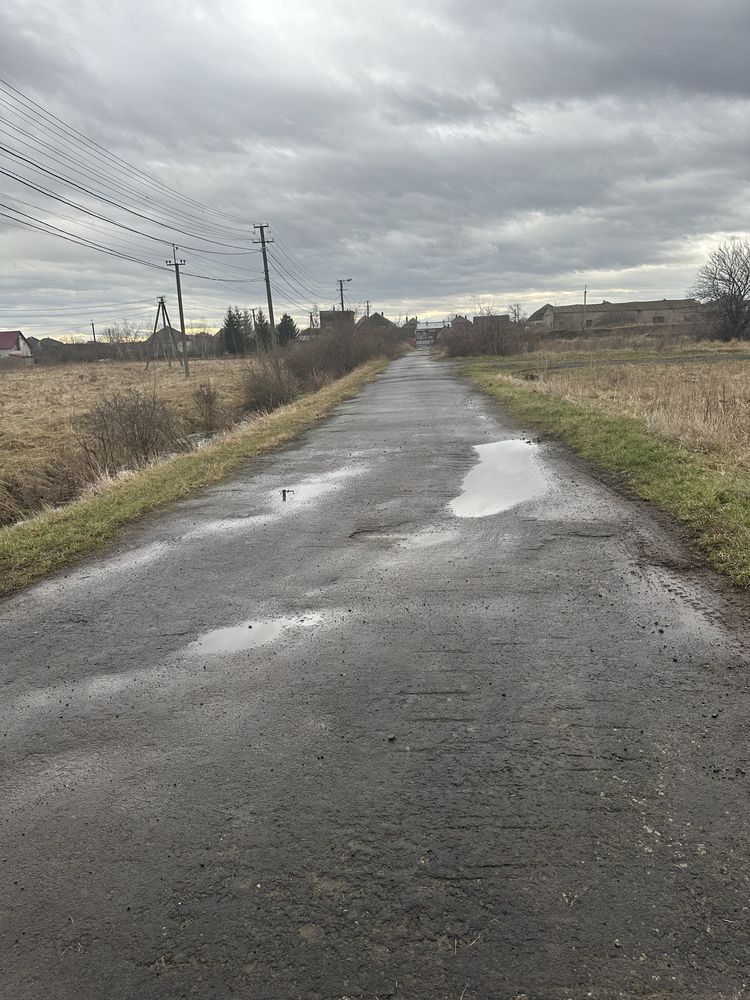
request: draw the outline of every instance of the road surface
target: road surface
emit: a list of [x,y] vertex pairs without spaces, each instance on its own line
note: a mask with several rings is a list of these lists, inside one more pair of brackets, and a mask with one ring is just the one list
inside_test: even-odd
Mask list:
[[450,366],[419,352],[392,363],[386,374],[299,441],[129,532],[116,549],[0,605],[2,777],[0,787],[2,890],[0,994],[10,1000],[133,1000],[242,997],[263,1000],[485,1000],[659,997],[716,1000],[746,996],[750,953],[746,632],[739,612],[712,577],[695,569],[665,519],[617,493],[560,448],[534,444],[487,399],[459,380]]

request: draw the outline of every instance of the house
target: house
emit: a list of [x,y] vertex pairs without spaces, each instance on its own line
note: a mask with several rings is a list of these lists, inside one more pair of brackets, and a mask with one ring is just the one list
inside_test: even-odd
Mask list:
[[450,326],[453,331],[458,332],[471,332],[474,328],[472,322],[465,316],[456,315],[451,322]]
[[[169,356],[174,353],[178,356],[182,355],[183,348],[181,331],[166,325],[160,328],[150,335],[145,342],[148,351],[158,356]],[[186,334],[185,341],[188,354],[193,354],[195,350],[194,338]]]
[[355,315],[353,311],[349,310],[321,310],[319,315],[320,323],[320,334],[335,333],[353,334],[355,329]]
[[508,331],[511,326],[510,314],[500,314],[498,315],[476,315],[473,320],[473,327],[477,333],[484,333],[493,334]]
[[433,346],[439,334],[441,334],[445,328],[445,324],[437,321],[421,321],[417,323],[415,333],[415,347],[429,347]]
[[576,331],[587,329],[610,329],[618,327],[642,326],[647,327],[699,322],[704,317],[704,307],[695,300],[689,299],[641,301],[614,303],[605,300],[600,303],[593,303],[557,306],[548,303],[529,316],[528,325],[533,329]]
[[0,361],[11,360],[9,361],[24,364],[33,364],[34,360],[31,348],[27,339],[20,330],[9,330],[7,331],[0,331]]
[[397,330],[396,324],[389,320],[381,313],[374,312],[369,316],[365,316],[359,319],[356,324],[356,330],[359,332],[377,332],[389,330]]

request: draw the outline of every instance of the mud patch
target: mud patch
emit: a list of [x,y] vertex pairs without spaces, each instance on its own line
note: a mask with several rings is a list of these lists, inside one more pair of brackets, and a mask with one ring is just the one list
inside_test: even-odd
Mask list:
[[476,518],[494,515],[541,496],[549,490],[549,480],[543,470],[539,457],[539,446],[518,438],[474,446],[478,456],[478,462],[465,477],[462,484],[462,493],[449,504],[452,513],[461,518]]

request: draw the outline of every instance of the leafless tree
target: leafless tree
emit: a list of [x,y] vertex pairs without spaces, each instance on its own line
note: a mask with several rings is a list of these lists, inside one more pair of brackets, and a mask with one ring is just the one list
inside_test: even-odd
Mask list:
[[521,304],[517,302],[508,305],[508,312],[511,324],[515,326],[520,327],[524,325],[528,317]]
[[750,244],[747,240],[733,239],[720,245],[710,253],[705,264],[699,269],[695,283],[689,294],[708,305],[720,339],[746,339],[750,334]]

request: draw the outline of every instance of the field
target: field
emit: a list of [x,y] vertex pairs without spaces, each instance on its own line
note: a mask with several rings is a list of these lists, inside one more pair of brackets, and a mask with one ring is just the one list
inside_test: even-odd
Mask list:
[[[601,356],[595,363],[576,368],[546,367],[523,381],[535,391],[614,415],[626,415],[642,420],[648,430],[657,436],[678,442],[689,449],[711,456],[724,463],[750,467],[750,361],[728,359],[710,363],[699,361],[662,364],[608,364]],[[499,377],[517,381],[518,377],[503,375]]]
[[125,362],[88,363],[0,370],[0,478],[17,469],[41,462],[52,455],[71,434],[73,422],[103,397],[131,388],[154,391],[177,407],[187,419],[189,425],[197,420],[191,393],[200,382],[212,382],[228,405],[236,409],[240,405],[242,372],[246,362],[231,359],[191,361],[189,380],[185,380],[180,367],[161,361],[150,365],[147,372],[143,363]]
[[143,362],[112,362],[0,369],[0,524],[15,520],[18,514],[34,510],[41,502],[54,503],[68,499],[65,478],[56,475],[61,453],[73,442],[75,421],[102,399],[128,389],[152,390],[173,405],[183,418],[187,432],[198,430],[198,413],[192,393],[200,383],[212,383],[219,393],[219,403],[233,416],[240,410],[242,374],[248,362],[240,360],[192,360],[189,380],[185,380],[180,368],[162,361],[150,365],[147,371]]

